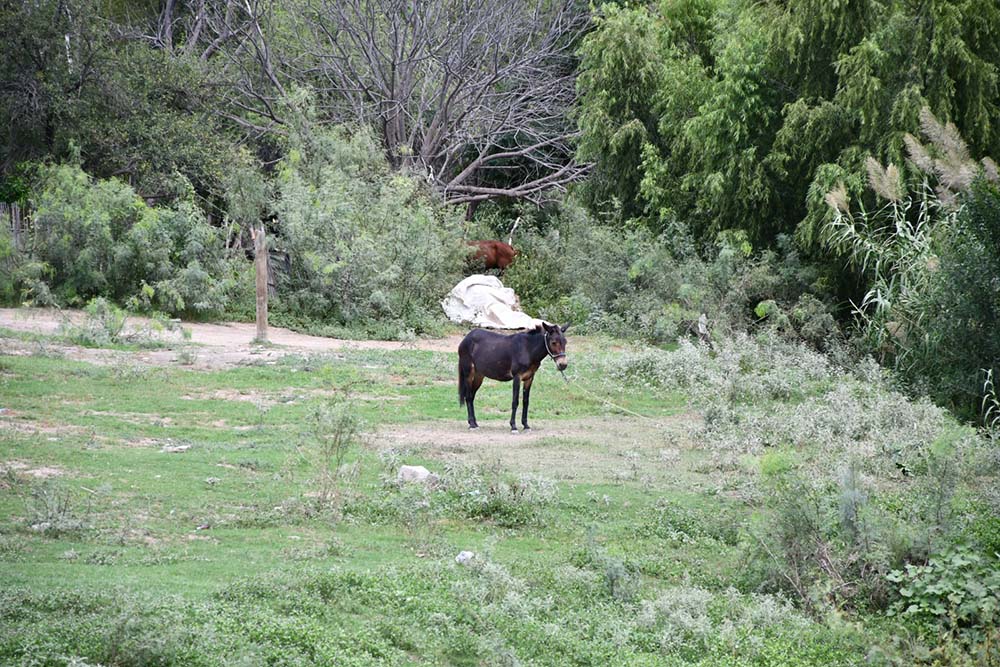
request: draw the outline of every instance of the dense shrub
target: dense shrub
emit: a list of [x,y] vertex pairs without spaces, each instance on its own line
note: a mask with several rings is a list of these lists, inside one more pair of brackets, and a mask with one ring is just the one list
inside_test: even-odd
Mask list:
[[1000,180],[992,160],[972,161],[966,144],[952,124],[944,125],[925,108],[921,114],[922,130],[928,141],[926,146],[909,134],[905,138],[911,162],[925,173],[921,187],[908,187],[895,165],[883,166],[868,158],[868,185],[880,204],[875,208],[849,201],[847,187],[842,183],[825,194],[831,215],[824,229],[827,245],[848,257],[864,278],[866,294],[854,307],[860,340],[879,361],[894,368],[915,393],[926,394],[970,419],[977,417],[983,392],[983,369],[996,371],[1000,352],[1000,302],[997,280],[1000,270]]
[[291,254],[291,273],[280,289],[276,310],[329,322],[372,327],[381,322],[384,333],[394,322],[397,335],[408,330],[418,332],[433,328],[442,318],[439,302],[456,281],[464,249],[459,240],[459,225],[429,199],[418,179],[392,172],[371,135],[361,131],[349,134],[343,129],[323,135],[310,135],[299,151],[294,149],[284,164],[278,182],[277,214],[280,232],[279,244]]
[[7,224],[0,224],[0,303],[11,303],[16,300],[17,292],[14,276],[18,269],[19,257],[14,246],[12,235]]
[[[167,312],[193,315],[219,313],[226,305],[225,293],[227,268],[223,260],[222,242],[217,229],[207,224],[202,211],[188,202],[181,201],[172,208],[145,208],[142,217],[125,235],[115,253],[116,282],[126,291],[118,297],[138,299],[138,305]],[[133,292],[135,284],[139,286],[138,292]]]
[[[666,343],[697,332],[696,323],[701,313],[707,313],[712,329],[720,334],[762,325],[771,327],[784,310],[782,332],[793,337],[802,337],[821,347],[837,336],[837,325],[821,299],[826,297],[818,271],[802,262],[788,239],[782,239],[777,250],[755,253],[742,233],[722,233],[713,246],[698,251],[683,225],[676,224],[658,235],[645,227],[615,227],[598,222],[570,200],[554,212],[548,212],[543,224],[528,224],[514,243],[521,253],[503,280],[519,295],[526,310],[553,321],[569,321],[591,330]],[[771,302],[766,311],[754,311],[764,301]]]
[[1000,188],[981,179],[965,197],[950,233],[941,235],[936,245],[938,250],[922,312],[928,348],[909,375],[910,380],[941,403],[955,407],[968,416],[976,415],[982,393],[984,368],[1000,372],[1000,264]]
[[[23,588],[5,587],[0,596],[0,615],[5,621],[5,632],[0,638],[0,657],[6,665],[119,665],[123,667],[147,667],[155,665],[193,665],[232,664],[206,657],[210,639],[206,630],[207,617],[197,608],[174,599],[137,599],[119,590],[92,591],[70,590],[53,593],[37,593]],[[37,622],[51,614],[56,615],[65,622],[51,624]]]
[[145,207],[129,186],[115,179],[95,181],[75,165],[61,165],[42,170],[40,188],[35,200],[33,244],[34,258],[46,265],[54,292],[63,301],[73,304],[85,302],[93,297],[113,295],[115,286],[110,279],[114,262],[115,246],[139,220]]
[[10,283],[4,290],[8,299],[18,293],[44,305],[81,305],[98,296],[143,309],[190,315],[216,314],[224,308],[228,269],[223,257],[223,246],[217,230],[208,224],[202,211],[183,195],[170,207],[148,207],[127,184],[115,179],[95,180],[74,165],[41,167],[30,243],[24,256],[13,257],[17,253],[0,240],[0,259],[15,267]]

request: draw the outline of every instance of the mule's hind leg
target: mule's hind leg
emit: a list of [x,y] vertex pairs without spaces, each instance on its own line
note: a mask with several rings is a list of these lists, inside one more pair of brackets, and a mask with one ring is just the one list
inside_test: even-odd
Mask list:
[[516,425],[516,415],[518,406],[518,402],[520,390],[520,379],[518,375],[513,375],[513,389],[511,413],[510,424],[512,433],[517,435],[518,431]]
[[466,401],[468,417],[468,421],[470,430],[478,428],[478,426],[475,415],[474,404],[475,396],[483,381],[483,376],[476,373],[474,367],[468,379],[468,395]]
[[533,381],[533,375],[524,379],[523,384],[523,395],[522,418],[522,426],[525,431],[530,430],[530,427],[528,423],[529,399],[531,386]]

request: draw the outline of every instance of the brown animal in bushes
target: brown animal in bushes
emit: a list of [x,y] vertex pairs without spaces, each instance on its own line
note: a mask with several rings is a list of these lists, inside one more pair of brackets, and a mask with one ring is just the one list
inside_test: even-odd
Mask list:
[[504,271],[515,259],[517,252],[512,246],[501,241],[487,240],[472,240],[466,242],[469,246],[475,248],[475,252],[471,256],[471,262],[476,266],[480,261],[486,270],[493,269]]

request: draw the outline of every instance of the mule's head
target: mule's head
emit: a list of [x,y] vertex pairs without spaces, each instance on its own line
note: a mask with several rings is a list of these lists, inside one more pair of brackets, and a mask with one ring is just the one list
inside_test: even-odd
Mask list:
[[566,352],[567,343],[564,333],[569,327],[569,323],[561,327],[558,325],[552,325],[543,322],[543,332],[545,337],[546,349],[548,353],[554,360],[558,369],[561,371],[566,369],[568,365],[568,360]]

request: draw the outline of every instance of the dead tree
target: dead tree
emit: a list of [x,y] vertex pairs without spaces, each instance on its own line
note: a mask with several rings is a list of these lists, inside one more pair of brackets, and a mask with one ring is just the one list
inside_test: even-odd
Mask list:
[[288,95],[298,87],[316,91],[317,121],[366,125],[377,129],[392,166],[419,174],[450,203],[471,205],[497,196],[539,201],[583,176],[588,168],[574,160],[576,129],[569,115],[576,101],[575,79],[577,42],[590,21],[585,3],[575,0],[292,0],[279,6],[272,0],[163,0],[160,13],[141,38],[186,57],[216,61],[214,87],[225,100],[215,111],[244,130],[251,141],[269,134],[286,134],[296,104]]
[[175,56],[193,60],[218,62],[207,76],[205,86],[222,98],[213,111],[244,129],[251,140],[269,134],[283,134],[284,119],[277,109],[286,92],[274,61],[273,48],[266,32],[273,23],[274,0],[193,0],[185,2],[174,0],[161,0],[162,4],[155,18],[145,21],[135,17],[124,23],[113,27],[119,38],[146,42]]
[[305,0],[308,10],[301,15],[316,38],[316,47],[298,67],[300,73],[317,82],[329,115],[338,120],[360,121],[380,129],[386,152],[394,166],[418,172],[450,203],[472,203],[496,197],[539,199],[552,188],[560,189],[583,175],[586,168],[573,160],[575,129],[568,115],[575,101],[574,46],[588,19],[576,0],[427,0],[421,3],[398,0]]

